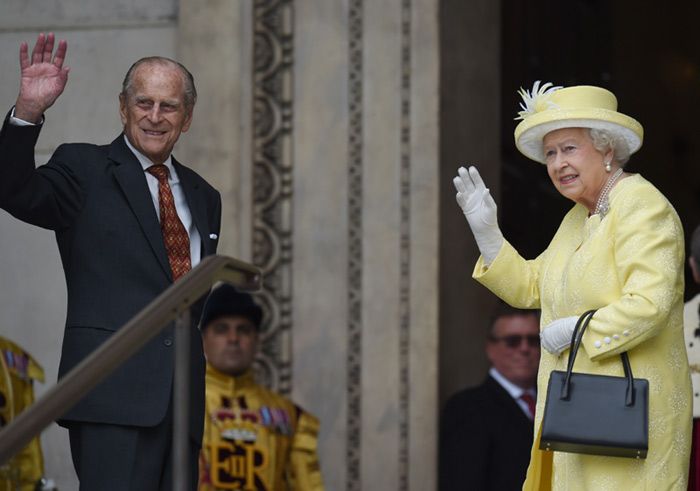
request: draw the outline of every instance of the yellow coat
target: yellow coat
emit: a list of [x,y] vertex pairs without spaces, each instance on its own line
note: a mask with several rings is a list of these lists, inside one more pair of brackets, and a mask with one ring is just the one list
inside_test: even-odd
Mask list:
[[538,375],[538,394],[535,439],[524,490],[537,490],[685,490],[687,485],[692,413],[690,381],[683,334],[684,244],[682,227],[674,208],[655,187],[638,174],[619,181],[610,194],[610,211],[601,221],[598,216],[588,217],[588,210],[578,203],[566,215],[547,249],[534,260],[524,260],[507,241],[491,265],[487,268],[480,257],[473,277],[511,305],[522,308],[541,308],[541,327],[559,318],[577,316],[590,309],[598,309],[585,333],[574,371],[619,376],[623,375],[619,352],[628,351],[634,377],[649,379],[649,452],[646,460],[595,456],[558,452],[546,453],[538,449],[541,420],[549,375],[552,370],[565,370],[569,350],[557,357],[543,350]]

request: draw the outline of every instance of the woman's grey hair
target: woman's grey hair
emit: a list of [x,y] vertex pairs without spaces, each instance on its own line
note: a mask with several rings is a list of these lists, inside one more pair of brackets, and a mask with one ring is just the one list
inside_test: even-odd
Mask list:
[[180,71],[183,80],[184,92],[184,103],[187,110],[191,111],[196,103],[197,95],[193,75],[189,72],[185,66],[178,62],[169,58],[160,56],[152,56],[139,59],[129,68],[123,81],[121,95],[126,98],[129,96],[133,87],[133,77],[137,68],[145,64],[150,64],[175,67]]
[[623,138],[616,137],[613,133],[603,129],[599,129],[589,128],[589,134],[595,149],[603,153],[611,149],[613,150],[614,160],[617,163],[622,167],[627,163],[630,157],[631,153],[627,144]]

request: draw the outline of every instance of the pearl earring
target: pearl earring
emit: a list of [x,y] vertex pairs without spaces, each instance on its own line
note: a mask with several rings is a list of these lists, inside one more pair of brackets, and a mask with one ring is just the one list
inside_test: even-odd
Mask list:
[[606,172],[610,173],[612,169],[610,161],[606,161],[605,164],[605,168]]

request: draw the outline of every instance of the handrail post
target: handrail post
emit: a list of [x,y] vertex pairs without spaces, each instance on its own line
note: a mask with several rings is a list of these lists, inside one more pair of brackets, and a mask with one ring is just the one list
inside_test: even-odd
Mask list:
[[189,417],[190,395],[190,343],[191,315],[189,307],[177,317],[175,321],[174,383],[173,400],[174,405],[173,422],[173,491],[188,491],[189,473]]

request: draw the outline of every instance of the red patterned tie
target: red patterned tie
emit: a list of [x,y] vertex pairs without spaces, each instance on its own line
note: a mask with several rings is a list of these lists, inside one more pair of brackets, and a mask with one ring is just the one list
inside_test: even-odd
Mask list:
[[188,272],[191,268],[190,245],[188,235],[177,214],[171,189],[168,182],[169,170],[164,164],[149,166],[147,171],[158,179],[160,219],[162,233],[165,246],[174,281],[175,281]]
[[534,419],[536,406],[536,402],[534,398],[530,393],[524,392],[520,397],[520,399],[524,401],[526,403],[529,410],[530,415],[530,419]]

